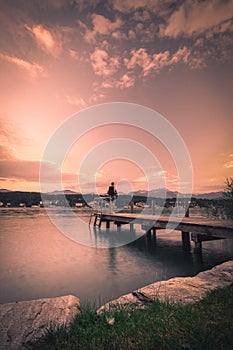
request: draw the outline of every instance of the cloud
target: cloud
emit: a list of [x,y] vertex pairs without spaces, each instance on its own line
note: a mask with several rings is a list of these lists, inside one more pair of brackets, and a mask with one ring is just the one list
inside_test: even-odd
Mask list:
[[150,12],[146,10],[141,11],[143,12],[139,11],[136,11],[133,16],[133,18],[134,20],[143,22],[150,19],[151,15],[150,17]]
[[[97,91],[94,91],[90,96],[91,97],[86,98],[78,97],[74,96],[66,95],[65,100],[68,104],[73,105],[79,108],[80,110],[88,106],[101,100],[105,97],[105,94],[101,93],[97,93]],[[95,89],[98,90],[96,84]],[[99,84],[98,87],[99,89]]]
[[15,142],[17,140],[17,136],[15,134],[15,128],[11,123],[6,117],[5,115],[0,115],[0,129],[1,143],[2,145],[8,143],[12,140]]
[[81,97],[77,98],[79,97],[73,97],[69,95],[67,95],[66,98],[65,97],[67,103],[73,105],[83,108],[87,106],[87,102]]
[[21,69],[25,70],[32,78],[36,78],[40,75],[45,75],[45,71],[43,67],[40,65],[36,63],[31,63],[20,58],[14,56],[10,56],[5,54],[0,53],[0,59],[2,59],[6,61],[14,64]]
[[181,47],[183,48],[179,48],[172,56],[169,63],[170,64],[178,63],[178,62],[182,61],[187,64],[188,64],[189,61],[190,51],[187,47]]
[[133,77],[128,76],[130,75],[124,74],[116,84],[116,87],[119,87],[121,89],[128,88],[134,86],[135,78]]
[[127,59],[124,60],[126,65],[129,70],[133,69],[137,66],[141,67],[145,76],[151,64],[151,57],[144,48],[140,48],[137,50],[132,50],[131,53],[131,57],[129,60]]
[[138,67],[142,68],[143,76],[147,76],[152,70],[158,72],[159,72],[165,67],[182,62],[188,64],[189,62],[190,50],[186,47],[182,47],[184,48],[180,48],[172,55],[168,50],[154,54],[149,54],[144,48],[140,48],[137,50],[131,50],[131,59],[125,59],[124,61],[126,66],[130,71]]
[[[6,181],[10,179],[23,180],[31,182],[39,182],[39,177],[40,161],[32,161],[18,158],[15,154],[15,150],[22,140],[22,135],[19,139],[18,130],[7,118],[0,118],[0,135],[1,139],[0,152],[0,178]],[[55,171],[53,166],[49,165],[46,169],[48,175],[51,180],[54,175]]]
[[[232,159],[228,160],[224,165],[224,168],[230,169],[228,168],[233,168],[233,160]],[[228,155],[228,158],[233,158],[233,154],[232,153]]]
[[[175,38],[181,35],[187,36],[188,37],[194,34],[199,34],[214,27],[218,26],[224,22],[230,20],[233,15],[233,3],[231,0],[227,1],[217,0],[209,0],[203,1],[191,0],[187,0],[174,12],[172,14],[168,20],[166,25],[162,24],[160,27],[160,36],[164,36],[171,37]],[[225,29],[221,25],[221,30]],[[220,30],[216,27],[216,31]],[[229,27],[226,25],[226,29]]]
[[220,24],[219,28],[219,32],[224,33],[230,31],[228,32],[232,32],[233,30],[233,21],[231,20],[225,22],[221,24]]
[[83,63],[89,63],[89,59],[87,58],[85,53],[83,51],[82,53],[75,51],[77,50],[70,49],[68,52],[69,54],[73,59]]
[[123,89],[128,88],[134,86],[135,81],[135,77],[131,76],[127,75],[129,74],[124,74],[119,78],[121,79],[117,79],[112,77],[105,79],[102,83],[100,87],[106,89],[118,88]]
[[11,150],[7,147],[4,145],[0,145],[0,160],[8,160],[12,158],[12,150]]
[[136,38],[136,34],[135,33],[131,28],[128,32],[128,37],[130,40],[134,40]]
[[103,76],[109,76],[115,73],[117,70],[120,64],[120,57],[118,56],[109,57],[109,54],[104,50],[97,48],[96,48],[94,52],[90,55],[91,63],[93,69],[96,75]]
[[85,32],[84,39],[88,42],[95,42],[96,40],[96,36],[99,35],[108,35],[115,31],[122,26],[122,20],[118,17],[115,22],[111,22],[110,20],[103,16],[98,14],[93,14],[91,17],[92,20],[93,30],[88,29],[88,28],[85,24],[80,21],[79,22],[82,28],[84,28]]
[[54,55],[52,56],[57,56],[60,54],[61,50],[61,45],[59,41],[55,41],[55,40],[52,34],[49,30],[45,28],[41,25],[34,25],[31,27],[25,24],[25,28],[32,34],[36,41],[38,46],[42,49],[48,53]]
[[152,9],[157,5],[159,1],[157,0],[123,0],[125,1],[119,0],[112,0],[112,2],[114,9],[119,11],[123,13],[128,13],[137,10],[137,9],[146,7]]
[[32,182],[38,182],[39,180],[39,169],[40,163],[35,161],[20,160],[16,158],[10,158],[12,159],[2,160],[0,162],[0,177],[3,178],[11,179],[26,180]]
[[225,165],[224,163],[224,167],[227,168],[233,168],[233,161],[228,161]]
[[125,39],[123,40],[127,39],[127,38],[126,34],[120,31],[116,31],[112,33],[112,38],[117,39],[115,40],[120,40]]
[[[40,168],[42,163],[39,161],[32,161],[18,158],[9,153],[8,149],[5,147],[5,153],[9,156],[0,159],[0,175],[1,181],[5,179],[5,181],[12,180],[32,182],[39,183],[40,179]],[[52,183],[56,184],[59,177],[60,176],[60,172],[56,165],[48,162],[43,162],[43,183]],[[76,183],[77,179],[77,174],[70,173],[64,172],[62,175],[62,181],[65,183],[69,182]],[[0,149],[0,156],[4,156],[1,147]]]

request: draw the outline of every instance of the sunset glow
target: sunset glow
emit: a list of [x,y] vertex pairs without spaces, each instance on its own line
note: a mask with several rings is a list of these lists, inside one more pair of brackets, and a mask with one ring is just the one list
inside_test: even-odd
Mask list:
[[[232,96],[233,86],[233,18],[233,1],[208,0],[204,1],[141,0],[73,1],[68,0],[30,2],[20,1],[0,2],[0,24],[1,28],[0,47],[1,102],[0,109],[0,188],[12,190],[39,191],[39,169],[44,149],[57,128],[77,112],[94,105],[112,102],[129,102],[148,107],[158,112],[172,124],[186,144],[192,161],[194,177],[194,193],[207,192],[223,190],[225,178],[233,175],[233,120],[232,116],[233,104]],[[140,160],[143,156],[143,150],[138,152],[139,163],[123,157],[99,164],[97,170],[90,175],[83,174],[81,166],[92,150],[115,139],[128,139],[148,149],[158,161],[154,179],[151,183],[156,188],[166,187],[174,191],[178,190],[178,175],[174,161],[165,146],[152,135],[144,130],[122,124],[100,126],[89,131],[74,143],[67,154],[62,167],[62,185],[64,189],[80,191],[79,178],[87,192],[92,190],[94,180],[97,192],[104,193],[111,181],[115,181],[121,191],[126,192],[149,189],[144,169],[140,168]],[[48,179],[54,173],[53,164],[48,164]],[[50,190],[56,190],[56,184],[50,182]]]

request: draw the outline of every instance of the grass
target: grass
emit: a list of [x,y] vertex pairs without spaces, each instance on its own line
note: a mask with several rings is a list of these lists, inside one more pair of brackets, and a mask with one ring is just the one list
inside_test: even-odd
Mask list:
[[56,329],[50,329],[45,337],[39,340],[31,349],[37,350],[41,349],[72,350],[130,350],[135,349],[139,350],[172,349],[189,349],[206,350],[210,349],[227,350],[233,349],[233,288],[231,286],[221,289],[217,289],[208,293],[204,299],[196,304],[184,305],[175,304],[167,301],[162,303],[157,300],[147,304],[144,309],[137,309],[133,305],[97,315],[95,309],[91,308],[85,308],[75,319],[70,328],[63,326]]

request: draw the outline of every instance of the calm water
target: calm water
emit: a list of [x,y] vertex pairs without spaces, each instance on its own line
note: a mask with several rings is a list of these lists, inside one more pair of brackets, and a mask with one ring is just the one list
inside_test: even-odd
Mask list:
[[[0,241],[0,303],[46,297],[52,297],[70,294],[78,296],[82,303],[89,302],[99,304],[112,299],[155,281],[163,280],[176,276],[191,276],[201,271],[228,260],[233,259],[233,240],[222,240],[203,243],[202,253],[198,254],[193,251],[193,243],[189,251],[185,251],[181,243],[180,233],[175,231],[171,234],[167,234],[165,230],[158,230],[157,239],[142,237],[132,243],[125,246],[114,248],[93,248],[79,244],[64,236],[50,221],[44,209],[24,208],[20,209],[0,209],[1,226]],[[92,227],[89,233],[91,239],[99,241],[108,239],[106,229],[94,232]],[[115,230],[116,234],[129,234],[129,230],[123,228],[120,233]],[[140,229],[136,228],[136,236],[140,233]],[[63,214],[61,209],[58,213],[61,218]]]

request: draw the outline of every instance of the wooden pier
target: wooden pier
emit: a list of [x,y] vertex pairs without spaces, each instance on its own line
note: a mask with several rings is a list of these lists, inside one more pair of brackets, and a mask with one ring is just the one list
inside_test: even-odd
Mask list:
[[221,239],[233,238],[233,221],[222,220],[197,217],[184,217],[181,221],[179,217],[161,216],[131,213],[106,213],[94,212],[91,217],[89,223],[91,224],[93,217],[94,219],[93,225],[101,228],[102,223],[106,223],[106,228],[110,228],[110,222],[114,223],[119,228],[125,224],[129,224],[132,230],[134,224],[140,224],[142,229],[149,235],[153,234],[155,237],[157,229],[173,229],[181,231],[181,235],[183,244],[190,244],[190,239],[194,241],[196,249],[201,249],[201,241],[207,241]]

